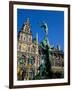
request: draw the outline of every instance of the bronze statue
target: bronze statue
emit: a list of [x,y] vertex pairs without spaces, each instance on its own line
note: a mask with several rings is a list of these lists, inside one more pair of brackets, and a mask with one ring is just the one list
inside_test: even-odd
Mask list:
[[[50,46],[48,38],[48,26],[46,22],[43,22],[41,26],[42,29],[44,30],[45,34],[44,38],[40,45],[41,49],[42,47],[43,60],[41,57],[41,64],[40,67],[41,65],[40,70],[40,74],[42,78],[51,78],[52,76],[51,64],[50,59]],[[43,70],[43,68],[44,68],[44,69]]]

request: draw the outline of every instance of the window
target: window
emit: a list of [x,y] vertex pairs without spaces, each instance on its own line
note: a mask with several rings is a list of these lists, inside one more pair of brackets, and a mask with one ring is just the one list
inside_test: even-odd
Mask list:
[[28,62],[28,64],[32,64],[32,61],[29,57]]
[[28,47],[28,51],[30,51],[30,47]]
[[55,66],[61,66],[61,60],[57,57],[56,59]]
[[31,40],[31,36],[29,39],[29,43]]
[[20,40],[22,40],[22,34],[20,34]]
[[24,40],[25,42],[25,38],[24,36]]
[[34,75],[34,71],[30,71],[32,72],[29,72],[29,79],[33,79],[35,74]]
[[31,56],[28,60],[28,64],[29,64],[33,65],[35,61],[36,60],[32,57]]
[[26,58],[23,54],[20,58],[19,56],[19,63],[21,64],[25,64],[26,62]]
[[28,34],[26,37],[26,41],[28,42]]

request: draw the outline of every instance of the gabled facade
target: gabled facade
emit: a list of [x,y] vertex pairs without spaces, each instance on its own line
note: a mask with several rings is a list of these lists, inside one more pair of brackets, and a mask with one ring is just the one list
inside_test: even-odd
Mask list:
[[[18,79],[23,79],[23,80],[26,79],[26,80],[33,79],[36,73],[39,66],[39,61],[38,46],[38,37],[36,37],[36,39],[33,43],[32,34],[32,33],[30,29],[30,26],[29,17],[26,22],[24,24],[21,31],[19,32],[18,36],[18,40],[17,45],[18,43],[17,47],[18,45],[17,50],[18,50],[17,53],[18,62],[16,63],[18,64],[17,67],[18,65],[18,75],[17,73]],[[23,76],[21,76],[21,77],[22,78],[18,78],[20,77],[20,74],[21,73],[21,75],[23,74]],[[20,72],[19,71],[23,70],[21,71],[23,72]],[[19,70],[20,68],[21,70]]]

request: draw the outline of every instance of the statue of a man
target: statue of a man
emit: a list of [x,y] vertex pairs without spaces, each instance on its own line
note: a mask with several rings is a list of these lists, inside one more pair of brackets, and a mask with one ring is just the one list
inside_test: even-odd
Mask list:
[[[52,73],[51,69],[50,56],[50,45],[48,39],[48,26],[46,22],[43,22],[41,26],[41,27],[44,31],[45,32],[45,36],[43,40],[40,45],[42,49],[42,54],[44,55],[43,58],[45,55],[44,62],[45,63],[41,63],[43,69],[44,68],[44,71],[42,68],[43,73],[45,74],[44,77],[49,78],[53,77],[52,76],[51,73]],[[42,62],[42,59],[41,60]],[[44,66],[45,66],[46,67],[44,67]]]

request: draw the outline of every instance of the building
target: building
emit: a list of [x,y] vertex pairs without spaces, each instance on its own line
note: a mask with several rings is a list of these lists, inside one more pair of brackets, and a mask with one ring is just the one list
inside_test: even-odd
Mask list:
[[[17,45],[18,43],[17,47],[18,45],[17,50],[17,57],[18,61],[17,64],[18,70],[17,77],[18,75],[18,80],[25,80],[23,79],[28,80],[33,79],[36,74],[37,70],[39,66],[39,61],[38,46],[38,35],[36,35],[36,37],[33,41],[32,37],[32,33],[30,29],[30,25],[29,18],[26,19],[28,20],[24,23],[22,28],[18,35],[18,38]],[[22,70],[19,70],[20,69]]]
[[64,78],[64,52],[58,48],[58,45],[57,48],[55,48],[51,49],[51,54],[50,58],[52,69],[54,73],[54,77],[52,78]]

